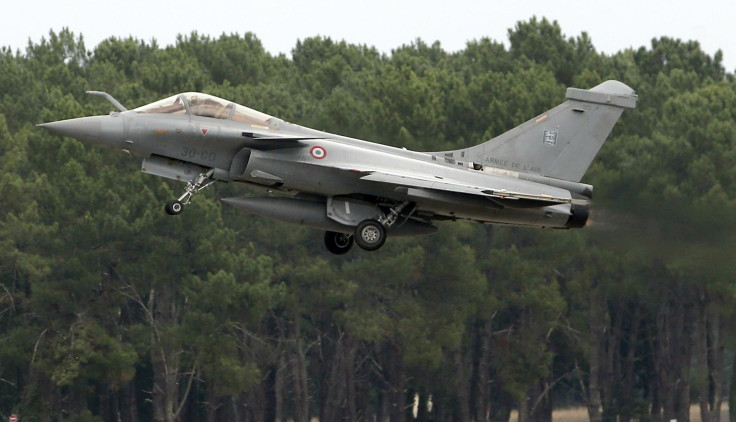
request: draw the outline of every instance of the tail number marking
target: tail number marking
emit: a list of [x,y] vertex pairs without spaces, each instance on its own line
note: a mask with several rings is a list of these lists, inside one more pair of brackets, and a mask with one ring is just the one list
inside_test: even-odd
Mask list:
[[217,155],[215,152],[193,148],[183,147],[180,156],[183,157],[193,159],[198,158],[203,161],[215,161]]

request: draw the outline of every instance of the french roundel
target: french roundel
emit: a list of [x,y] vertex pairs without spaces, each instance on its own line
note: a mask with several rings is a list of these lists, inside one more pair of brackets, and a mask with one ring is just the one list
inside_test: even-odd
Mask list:
[[320,146],[315,146],[311,148],[310,153],[313,157],[317,159],[321,159],[325,158],[326,154],[326,152],[324,148]]

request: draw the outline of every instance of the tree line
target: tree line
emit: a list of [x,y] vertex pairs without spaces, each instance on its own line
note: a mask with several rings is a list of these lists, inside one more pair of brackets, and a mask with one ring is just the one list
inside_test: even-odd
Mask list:
[[[586,405],[591,421],[688,420],[690,404],[698,403],[702,420],[717,421],[725,399],[735,408],[733,352],[735,293],[732,246],[736,238],[736,78],[723,67],[721,52],[709,57],[696,42],[661,37],[647,46],[607,55],[597,51],[587,34],[567,38],[557,23],[533,18],[508,30],[508,47],[489,38],[472,41],[455,54],[418,39],[385,55],[370,47],[316,37],[298,41],[290,56],[268,54],[254,34],[219,36],[181,35],[174,46],[162,47],[133,38],[109,38],[88,51],[82,38],[65,29],[19,51],[0,50],[0,385],[0,418],[16,412],[25,421],[308,421],[315,416],[321,421],[508,421],[514,408],[522,421],[550,421],[553,408]],[[173,219],[163,212],[163,203],[180,194],[180,184],[141,174],[139,160],[36,129],[37,123],[110,112],[110,105],[83,93],[87,90],[107,91],[130,109],[185,90],[207,92],[302,125],[415,150],[456,149],[490,139],[563,101],[566,87],[587,88],[615,78],[635,88],[640,97],[638,109],[625,113],[583,181],[597,187],[591,223],[581,231],[546,231],[447,221],[433,237],[391,240],[380,252],[333,256],[323,250],[320,233],[246,214],[220,204],[218,197],[264,193],[241,185],[220,184],[196,197],[187,212]]]

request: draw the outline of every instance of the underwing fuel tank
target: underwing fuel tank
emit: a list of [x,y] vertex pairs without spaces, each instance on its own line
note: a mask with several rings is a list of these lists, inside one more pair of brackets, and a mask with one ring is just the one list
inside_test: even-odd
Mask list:
[[[355,233],[355,227],[338,223],[326,216],[327,205],[325,201],[286,197],[232,197],[222,199],[223,202],[250,213],[281,221],[300,225],[316,229],[341,233],[351,234]],[[417,236],[433,234],[438,229],[430,224],[410,219],[403,223],[401,219],[387,230],[390,236]]]

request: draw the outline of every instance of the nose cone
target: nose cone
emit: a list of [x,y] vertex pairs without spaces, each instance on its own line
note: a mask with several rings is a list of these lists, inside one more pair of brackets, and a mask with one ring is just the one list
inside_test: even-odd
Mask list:
[[86,142],[98,143],[101,135],[101,119],[108,116],[93,116],[59,121],[41,124],[38,126],[48,130],[53,133],[58,135],[71,137]]
[[39,124],[38,126],[58,135],[71,137],[84,142],[102,145],[108,147],[119,148],[124,136],[122,123],[120,118],[114,118],[110,116],[92,116]]

